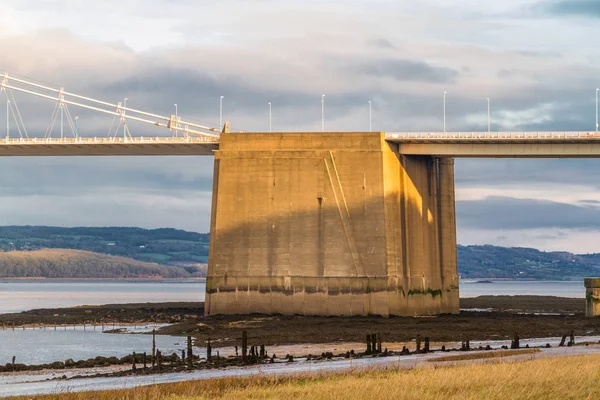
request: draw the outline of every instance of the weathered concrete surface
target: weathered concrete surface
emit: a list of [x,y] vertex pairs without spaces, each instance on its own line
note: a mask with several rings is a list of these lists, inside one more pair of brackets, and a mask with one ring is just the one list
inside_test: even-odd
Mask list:
[[459,311],[454,204],[453,160],[418,156],[399,156],[396,145],[387,143],[383,133],[250,133],[233,133],[221,136],[220,150],[216,153],[206,309],[207,315],[245,313],[324,315],[402,315],[454,313]]
[[591,317],[600,316],[600,278],[587,278],[583,281],[586,288],[586,316]]

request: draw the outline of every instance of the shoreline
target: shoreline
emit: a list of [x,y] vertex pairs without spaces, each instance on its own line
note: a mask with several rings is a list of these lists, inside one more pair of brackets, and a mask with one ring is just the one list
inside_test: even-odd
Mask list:
[[197,343],[205,343],[210,338],[216,346],[234,345],[245,330],[250,336],[269,346],[287,344],[348,342],[362,342],[366,333],[379,333],[387,341],[400,342],[414,339],[417,335],[430,337],[433,341],[460,341],[464,335],[473,340],[509,339],[517,331],[522,338],[561,336],[573,329],[576,335],[600,335],[600,318],[585,318],[585,299],[548,296],[481,296],[472,298],[461,298],[461,313],[457,314],[413,317],[384,317],[374,316],[338,317],[263,315],[223,315],[204,317],[204,302],[180,302],[115,304],[34,310],[0,315],[0,330],[27,327],[51,327],[55,326],[128,324],[139,325],[151,323],[170,324],[157,330],[157,334],[172,336],[193,336]]
[[4,278],[0,278],[0,282],[5,281],[74,281],[135,281],[150,282],[155,281],[159,282],[168,281],[206,281],[206,277],[190,278],[58,278],[36,277],[17,277],[13,278],[5,277]]

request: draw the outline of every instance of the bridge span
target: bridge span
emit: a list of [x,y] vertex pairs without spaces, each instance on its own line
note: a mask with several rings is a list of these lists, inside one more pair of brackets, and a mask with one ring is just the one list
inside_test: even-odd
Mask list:
[[215,155],[206,302],[206,315],[253,313],[319,315],[415,315],[459,312],[459,286],[457,266],[454,167],[454,157],[600,157],[600,137],[594,132],[500,133],[382,133],[376,132],[322,133],[223,133],[219,136],[70,138],[38,138],[0,139],[0,156],[146,156]]
[[[600,157],[600,134],[596,132],[486,132],[393,132],[385,134],[385,140],[390,143],[397,144],[399,153],[407,155],[431,155],[441,157]],[[190,136],[180,137],[148,136],[112,137],[78,137],[8,138],[0,139],[0,156],[151,156],[212,155],[218,150],[220,140],[219,136]],[[294,132],[282,132],[271,135],[290,135]],[[317,136],[335,133],[307,133]],[[255,135],[250,132],[244,135]]]

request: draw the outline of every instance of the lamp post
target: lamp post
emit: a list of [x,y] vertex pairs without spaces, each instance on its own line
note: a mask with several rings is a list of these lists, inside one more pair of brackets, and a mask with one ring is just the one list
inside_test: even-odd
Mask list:
[[[123,119],[124,125],[123,130],[124,138],[126,138],[126,132],[127,126],[126,128],[127,123],[125,118],[124,117],[124,121]],[[126,104],[128,99],[126,98],[124,98],[124,102],[123,117],[126,115]]]
[[369,132],[372,132],[372,102],[370,101],[368,101],[369,107]]
[[75,128],[75,137],[78,138],[78,118],[80,117],[76,116],[74,120]]
[[219,129],[223,129],[223,123],[222,119],[223,109],[223,102],[224,96],[220,96],[220,116]]
[[271,134],[272,130],[272,106],[271,102],[268,102],[269,110],[269,131]]
[[[179,127],[178,126],[177,119],[178,121],[178,105],[176,104],[174,104],[175,110],[175,128]],[[178,131],[179,130],[175,129],[175,136],[178,136]]]
[[490,108],[490,98],[487,98],[488,114],[488,136],[491,136],[491,125]]
[[596,88],[596,132],[598,132],[598,93],[600,90],[600,88]]
[[6,138],[8,138],[9,137],[10,127],[9,108],[10,110],[10,100],[7,100],[6,111]]
[[444,136],[445,138],[446,130],[446,97],[447,91],[444,91],[443,96],[443,130]]
[[325,94],[324,95],[323,93],[321,101],[322,109],[321,128],[321,131],[324,132],[324,102]]

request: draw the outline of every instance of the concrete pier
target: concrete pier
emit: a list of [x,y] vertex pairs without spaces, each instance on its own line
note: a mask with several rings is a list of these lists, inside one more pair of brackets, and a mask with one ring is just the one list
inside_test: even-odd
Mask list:
[[586,316],[591,317],[600,316],[600,278],[585,278],[584,283],[586,290]]
[[206,304],[206,315],[253,313],[319,315],[405,315],[459,313],[459,308],[454,201],[454,159],[399,155],[397,144],[386,142],[384,133],[230,133],[221,135],[220,148],[215,157],[211,235]]

